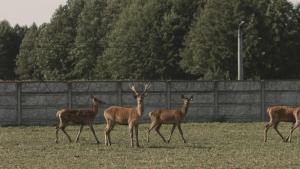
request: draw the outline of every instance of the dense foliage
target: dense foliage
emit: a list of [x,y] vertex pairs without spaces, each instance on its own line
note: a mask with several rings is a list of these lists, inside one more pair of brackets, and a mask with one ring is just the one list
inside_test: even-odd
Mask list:
[[16,27],[11,27],[9,23],[6,21],[4,21],[0,22],[0,79],[9,80],[17,78],[14,72],[14,68],[16,67],[15,62],[16,56],[19,52],[19,47],[21,43],[27,29],[27,27],[21,27],[18,25],[14,26]]
[[298,64],[300,60],[300,6],[294,6],[286,0],[133,0],[68,0],[66,5],[59,7],[53,15],[50,23],[39,26],[33,24],[30,28],[17,26],[11,27],[7,21],[0,22],[0,79],[49,80],[59,80],[82,79],[90,80],[97,79],[142,79],[147,80],[190,79],[223,80],[235,80],[237,75],[237,29],[240,22],[245,20],[245,24],[241,28],[243,35],[244,67],[245,79],[295,79],[300,78],[300,68]]

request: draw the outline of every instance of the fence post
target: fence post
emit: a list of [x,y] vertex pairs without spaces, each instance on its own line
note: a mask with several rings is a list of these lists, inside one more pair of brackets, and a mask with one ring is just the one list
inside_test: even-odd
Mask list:
[[167,88],[167,103],[168,109],[171,109],[171,81],[166,81],[167,85],[166,84]]
[[68,90],[68,97],[67,95],[68,101],[68,106],[71,110],[72,108],[72,82],[67,82]]
[[260,90],[261,104],[261,110],[260,119],[263,121],[265,121],[265,84],[263,80],[261,80],[260,83]]
[[213,110],[214,108],[213,112],[214,110],[214,115],[213,116],[214,120],[218,118],[218,81],[214,81],[213,94],[214,92],[214,105],[213,108],[214,106]]
[[122,106],[122,81],[118,81],[117,84],[117,88],[118,102],[119,106]]
[[16,84],[17,90],[17,97],[16,95],[17,99],[17,124],[20,125],[22,124],[22,110],[21,103],[22,105],[21,100],[21,88],[22,84],[21,82],[17,82]]

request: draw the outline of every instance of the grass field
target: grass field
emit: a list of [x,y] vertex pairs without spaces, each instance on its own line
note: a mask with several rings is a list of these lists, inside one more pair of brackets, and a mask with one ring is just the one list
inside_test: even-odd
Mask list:
[[[264,123],[183,123],[182,127],[187,143],[183,143],[176,128],[170,144],[163,143],[160,137],[154,132],[151,132],[150,143],[146,143],[146,131],[148,124],[140,125],[140,140],[141,148],[131,148],[129,145],[129,138],[128,131],[126,126],[116,126],[112,133],[112,147],[106,147],[103,143],[103,131],[104,125],[96,125],[95,130],[102,144],[97,145],[88,127],[85,127],[80,138],[80,143],[73,143],[69,144],[65,136],[61,131],[59,144],[55,144],[54,140],[55,136],[55,131],[54,127],[0,127],[0,168],[42,169],[56,169],[85,168],[89,169],[98,168],[227,168],[281,168],[300,168],[300,145],[299,130],[295,131],[293,143],[283,143],[273,129],[270,129],[268,142],[263,144],[263,133]],[[278,129],[286,136],[291,124],[281,124]],[[73,139],[77,133],[78,126],[70,126],[67,130]],[[162,133],[166,138],[169,134],[170,126],[162,126]]]

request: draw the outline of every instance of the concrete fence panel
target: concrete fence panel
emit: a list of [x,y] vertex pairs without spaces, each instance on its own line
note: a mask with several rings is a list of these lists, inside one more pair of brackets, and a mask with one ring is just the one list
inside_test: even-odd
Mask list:
[[[200,122],[221,121],[242,122],[263,121],[267,121],[266,110],[269,105],[285,105],[296,106],[300,105],[300,81],[153,81],[144,102],[144,114],[142,118],[144,122],[148,122],[148,112],[152,111],[158,108],[166,108],[179,109],[182,105],[181,94],[189,98],[192,94],[194,98],[191,103],[186,117],[186,121]],[[38,82],[23,81],[19,82],[0,82],[0,125],[33,124],[55,124],[57,121],[55,115],[56,111],[62,108],[87,109],[91,107],[91,101],[90,96],[93,95],[106,103],[101,106],[100,104],[96,123],[104,123],[103,111],[110,106],[114,105],[125,106],[135,106],[136,104],[129,86],[133,82],[127,81],[83,81],[53,82]],[[142,91],[144,86],[145,82],[139,81],[135,82],[136,90]]]

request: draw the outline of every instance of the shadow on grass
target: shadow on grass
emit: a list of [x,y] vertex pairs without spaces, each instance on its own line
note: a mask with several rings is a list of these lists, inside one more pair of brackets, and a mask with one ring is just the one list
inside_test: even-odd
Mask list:
[[169,146],[165,145],[167,146],[161,145],[153,145],[145,147],[146,148],[159,149],[163,148],[166,149],[174,149],[178,147],[174,146]]
[[193,144],[195,145],[187,145],[183,147],[186,147],[196,149],[205,149],[209,150],[213,148],[214,147],[209,146],[205,146],[197,144]]
[[185,144],[181,145],[171,145],[173,146],[167,145],[152,145],[144,148],[148,148],[157,149],[155,148],[159,149],[161,148],[168,149],[176,149],[185,148],[200,149],[207,149],[209,150],[213,148],[214,147],[200,145],[198,144]]

